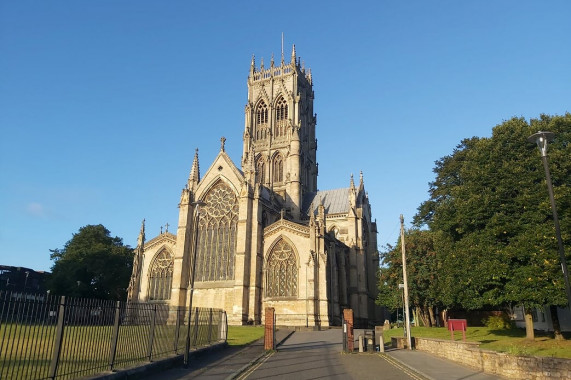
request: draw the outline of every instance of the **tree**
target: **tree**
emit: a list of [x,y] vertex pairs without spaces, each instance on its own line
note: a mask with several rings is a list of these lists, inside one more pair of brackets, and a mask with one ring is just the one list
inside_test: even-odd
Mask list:
[[110,231],[100,224],[81,227],[65,245],[63,249],[57,249],[51,250],[51,258],[54,262],[49,286],[51,293],[78,297],[120,300],[126,299],[126,291],[132,271],[133,251],[130,247],[123,245],[122,238],[110,236]]
[[[554,227],[545,182],[545,176],[537,148],[527,142],[527,137],[539,130],[556,132],[556,140],[548,147],[555,195],[567,253],[571,242],[571,145],[571,113],[564,116],[542,116],[529,124],[522,118],[514,118],[494,127],[491,138],[465,138],[452,154],[436,161],[436,180],[430,184],[430,198],[420,206],[414,222],[418,226],[427,225],[431,231],[442,234],[435,247],[441,258],[439,276],[448,291],[441,299],[446,306],[475,309],[487,306],[523,305],[531,323],[531,308],[547,305],[566,305],[563,276],[559,266]],[[533,334],[532,325],[527,325],[527,332]],[[558,327],[558,321],[554,321],[554,328]]]
[[[409,298],[412,304],[420,312],[414,313],[420,316],[426,326],[432,326],[436,323],[434,313],[434,307],[438,305],[439,286],[438,282],[436,253],[434,249],[433,235],[431,231],[412,229],[405,232],[408,283],[409,291]],[[398,284],[403,283],[401,241],[399,240],[396,247],[388,246],[386,251],[381,253],[383,265],[380,270],[379,294],[377,300],[378,304],[393,310],[402,307],[402,291],[398,288]]]

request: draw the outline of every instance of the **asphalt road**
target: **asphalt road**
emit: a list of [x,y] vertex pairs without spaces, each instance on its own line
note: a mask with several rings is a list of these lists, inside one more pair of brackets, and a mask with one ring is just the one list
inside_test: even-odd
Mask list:
[[340,329],[332,329],[323,331],[309,332],[296,332],[280,347],[277,352],[265,358],[241,375],[237,379],[293,379],[297,380],[316,379],[353,379],[357,380],[377,379],[396,380],[423,379],[397,363],[393,364],[377,354],[348,354],[342,353],[342,333]]

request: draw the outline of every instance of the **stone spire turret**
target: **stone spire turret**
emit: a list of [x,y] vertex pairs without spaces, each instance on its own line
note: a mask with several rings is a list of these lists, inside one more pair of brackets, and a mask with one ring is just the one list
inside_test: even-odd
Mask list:
[[200,181],[200,172],[199,165],[198,152],[198,148],[196,148],[194,157],[189,177],[187,185],[188,189],[195,191]]
[[291,56],[291,65],[295,66],[296,62],[296,55],[295,44],[293,44]]

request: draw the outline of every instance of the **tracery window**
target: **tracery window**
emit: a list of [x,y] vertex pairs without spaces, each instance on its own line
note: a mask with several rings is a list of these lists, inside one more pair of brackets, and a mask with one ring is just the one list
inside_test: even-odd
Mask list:
[[285,240],[281,239],[273,248],[269,255],[267,260],[266,277],[266,297],[297,297],[298,270],[296,257],[292,247]]
[[274,134],[276,137],[285,136],[287,119],[288,117],[288,106],[286,101],[283,97],[279,97],[281,98],[276,102],[276,122],[274,128]]
[[149,272],[148,300],[166,300],[170,299],[171,293],[173,268],[174,262],[172,255],[165,249],[162,249],[155,257],[151,265]]
[[263,184],[265,181],[265,162],[264,158],[261,156],[257,159],[256,166],[256,183],[260,183]]
[[272,172],[273,170],[273,181],[276,182],[283,182],[283,160],[281,155],[277,154],[274,158]]
[[198,245],[195,281],[225,281],[234,279],[234,266],[236,245],[238,213],[238,202],[236,194],[225,184],[221,181],[210,190],[204,198],[206,205],[201,208],[198,226]]
[[264,101],[261,101],[258,106],[257,109],[257,123],[260,124],[266,124],[268,121],[268,110],[267,106]]
[[258,140],[267,138],[268,134],[268,108],[264,101],[261,101],[258,105],[256,109],[256,129],[255,138]]

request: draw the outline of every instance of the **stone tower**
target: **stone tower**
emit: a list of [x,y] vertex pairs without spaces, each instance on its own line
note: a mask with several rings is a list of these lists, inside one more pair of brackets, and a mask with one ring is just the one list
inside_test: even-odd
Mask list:
[[294,220],[300,220],[303,195],[317,190],[318,165],[316,159],[317,141],[315,137],[316,116],[313,112],[313,103],[314,97],[311,72],[306,71],[296,53],[294,44],[292,49],[290,62],[286,64],[282,52],[281,62],[277,67],[272,56],[269,68],[265,68],[262,60],[260,68],[256,68],[254,56],[252,60],[248,80],[248,102],[245,108],[245,129],[243,139],[243,149],[242,168],[250,185],[259,184],[269,188],[275,199]]

